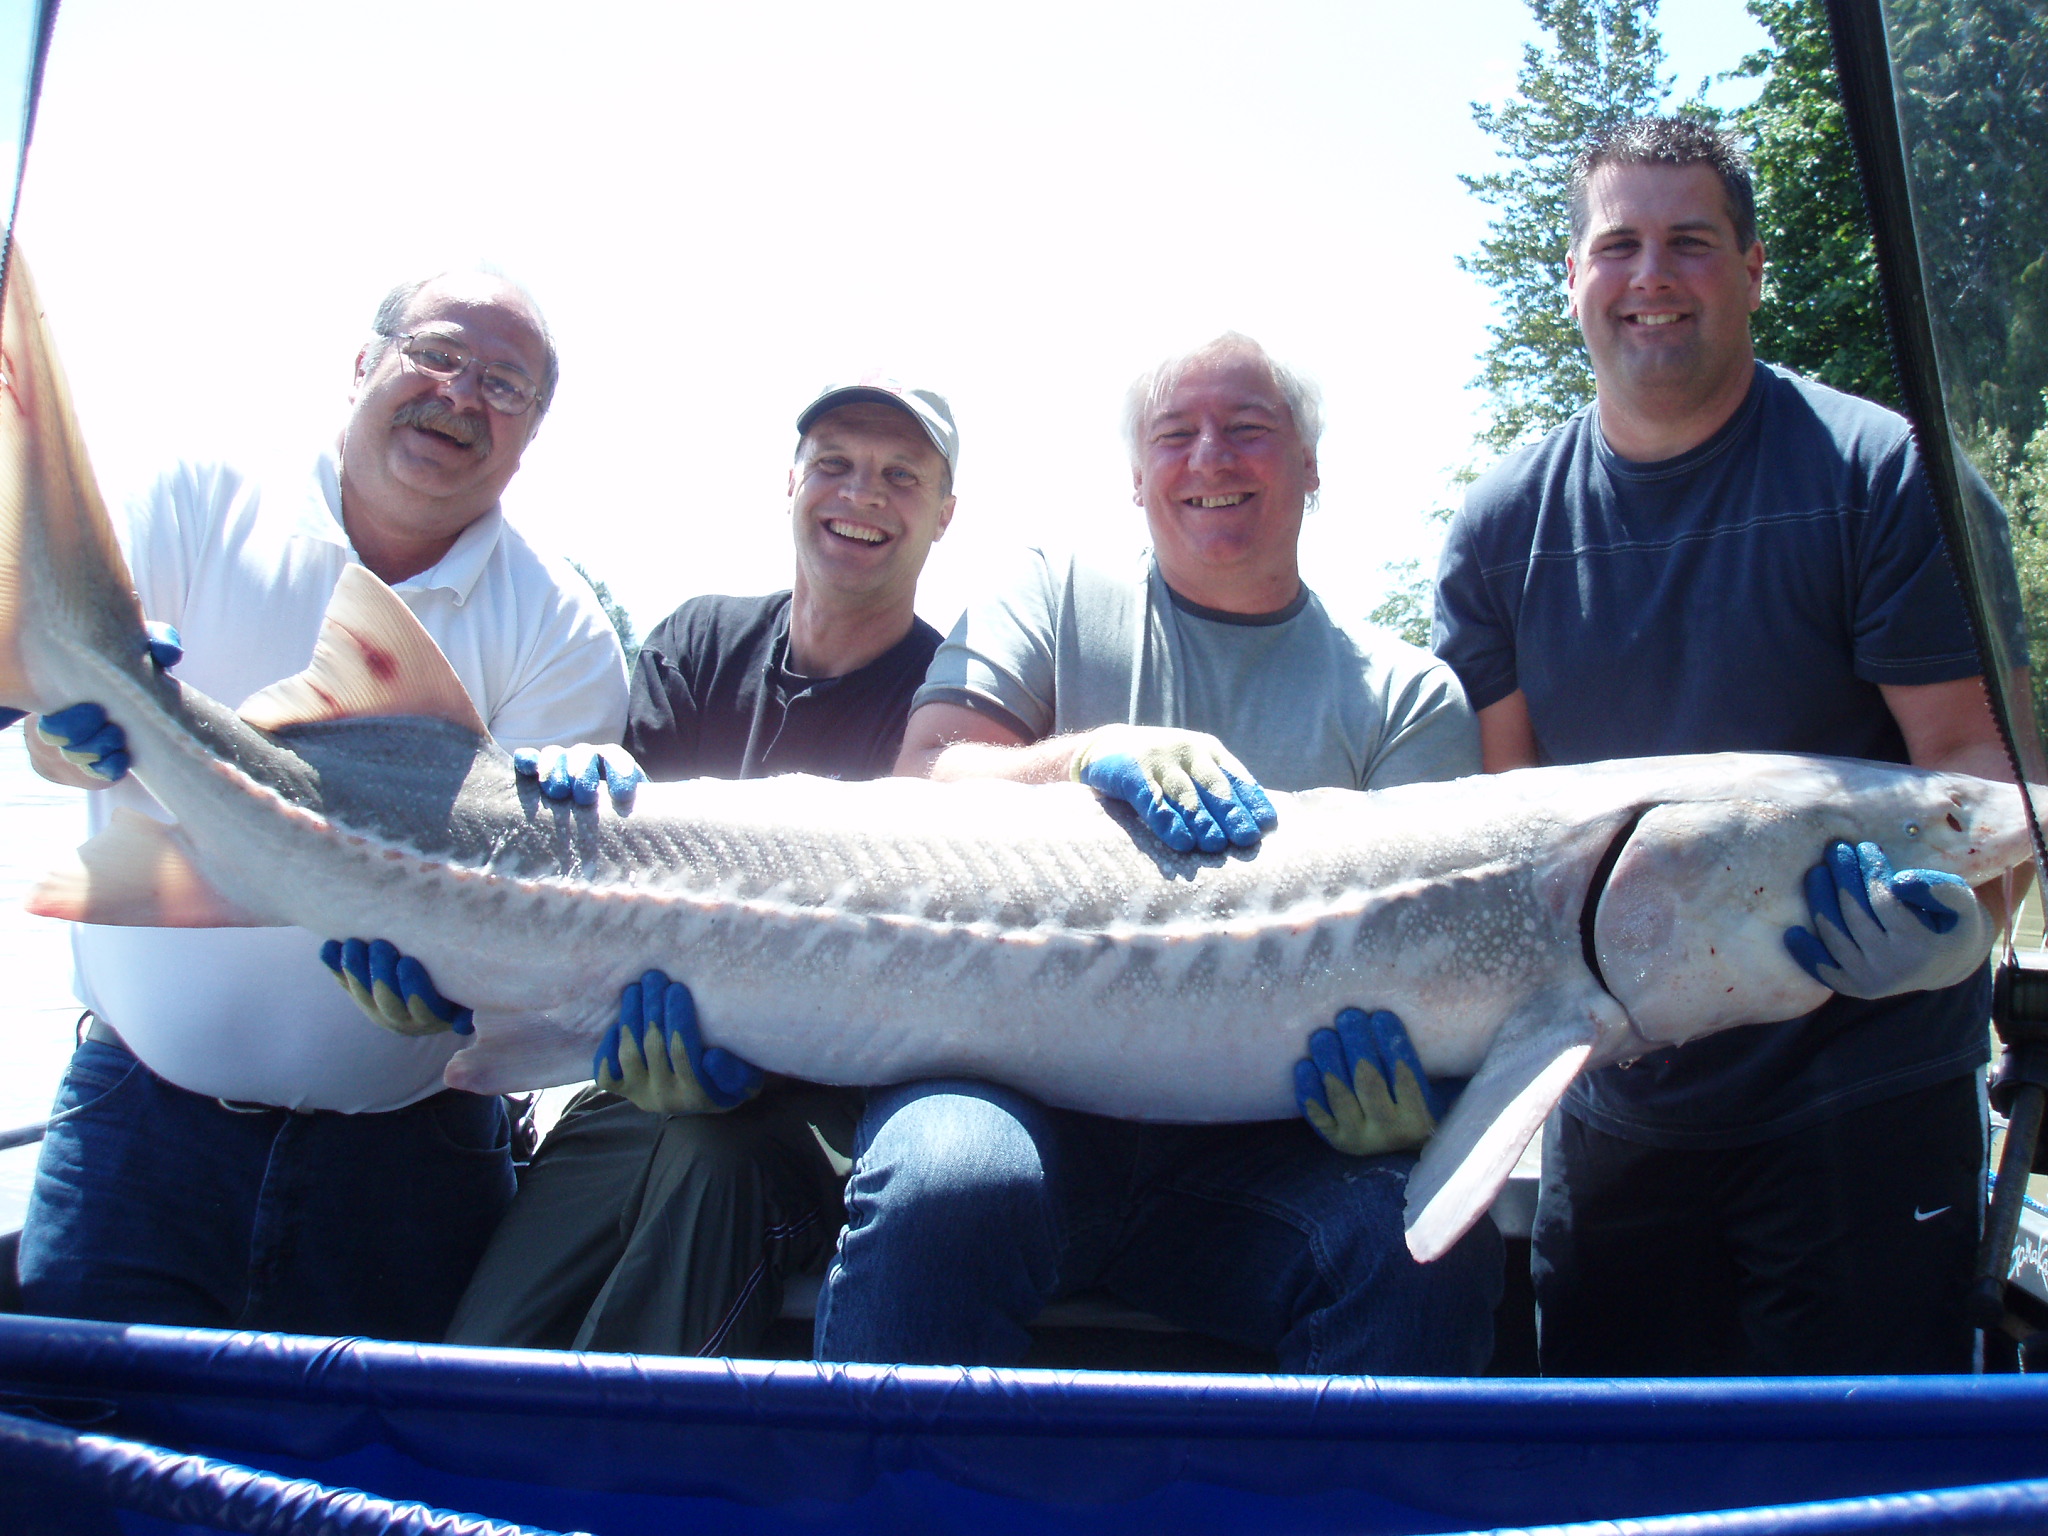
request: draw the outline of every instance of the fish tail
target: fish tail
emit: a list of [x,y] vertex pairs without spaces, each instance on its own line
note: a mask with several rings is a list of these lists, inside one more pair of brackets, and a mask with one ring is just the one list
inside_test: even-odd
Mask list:
[[0,707],[36,711],[56,709],[92,696],[95,678],[105,679],[109,665],[122,673],[141,674],[143,615],[91,467],[32,280],[17,246],[7,263],[4,310],[0,310]]

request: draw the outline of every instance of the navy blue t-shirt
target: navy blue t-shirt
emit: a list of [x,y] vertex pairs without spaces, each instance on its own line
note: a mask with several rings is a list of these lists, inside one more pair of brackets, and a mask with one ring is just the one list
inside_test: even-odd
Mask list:
[[[1946,682],[1981,672],[1960,592],[1950,571],[1915,446],[1904,419],[1882,408],[1760,363],[1745,403],[1712,439],[1678,458],[1649,464],[1623,460],[1607,446],[1591,407],[1475,484],[1449,534],[1438,577],[1435,644],[1478,710],[1523,690],[1543,762],[1566,764],[1622,757],[1731,750],[1806,752],[1905,762],[1905,743],[1878,687]],[[1653,1145],[1694,1148],[1740,1145],[1796,1131],[1841,1112],[1969,1071],[1988,1059],[1988,972],[1950,989],[1870,1002],[1838,996],[1804,1019],[1731,1031],[1582,1077],[1565,1099],[1568,1110],[1604,1132]]]

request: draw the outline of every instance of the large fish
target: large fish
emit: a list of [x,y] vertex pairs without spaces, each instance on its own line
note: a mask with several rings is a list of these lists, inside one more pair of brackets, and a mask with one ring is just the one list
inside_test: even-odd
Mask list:
[[1255,852],[1178,856],[1084,788],[769,780],[646,786],[629,812],[556,805],[518,778],[437,650],[398,598],[359,566],[345,572],[310,670],[229,710],[156,670],[143,656],[142,622],[24,272],[16,263],[0,336],[0,704],[36,710],[94,699],[126,730],[135,771],[179,825],[123,814],[37,893],[35,910],[74,920],[161,925],[293,924],[327,936],[385,936],[425,963],[443,991],[477,1009],[477,1037],[446,1069],[450,1084],[488,1093],[581,1079],[623,984],[653,966],[691,984],[707,1038],[771,1069],[828,1082],[881,1083],[941,1075],[985,1076],[1078,1109],[1166,1121],[1265,1119],[1294,1114],[1290,1073],[1309,1032],[1348,1004],[1400,1013],[1430,1073],[1472,1078],[1410,1179],[1408,1241],[1418,1258],[1440,1255],[1487,1207],[1524,1145],[1577,1072],[1740,1023],[1797,1016],[1827,996],[1783,951],[1782,930],[1801,920],[1800,877],[1829,839],[1879,842],[1894,861],[1988,882],[2027,858],[2027,832],[2016,791],[1977,779],[1841,760],[1740,756],[1644,760],[1391,789],[1275,796],[1281,824]]

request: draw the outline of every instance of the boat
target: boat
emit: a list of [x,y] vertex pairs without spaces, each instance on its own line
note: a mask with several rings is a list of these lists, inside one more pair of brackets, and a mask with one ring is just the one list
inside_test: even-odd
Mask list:
[[[2048,1530],[2048,1380],[2017,1370],[1964,1377],[1562,1381],[1507,1374],[1468,1380],[1285,1377],[1163,1340],[1148,1319],[1085,1309],[1046,1319],[1048,1364],[1019,1369],[866,1366],[804,1360],[673,1359],[222,1332],[22,1316],[0,1292],[0,1536],[208,1530],[457,1533],[853,1533],[939,1530],[1446,1533],[1500,1528],[1640,1534]],[[1950,413],[1975,367],[1927,286],[1925,238],[1954,222],[1940,166],[1916,156],[1915,103],[1899,72],[1902,18],[1878,0],[1829,0],[1828,17],[1850,126],[1865,180],[1902,391],[1932,472],[1948,543],[1978,627],[1986,677],[2025,779],[2048,783],[2030,701],[2018,687],[2016,597],[1994,577],[2006,559],[2003,514],[1955,441]],[[2025,1194],[2048,1067],[2048,991],[2018,969],[2002,978],[2000,1022],[2010,1045],[2000,1092],[2012,1121],[1991,1220],[1982,1317],[1993,1341],[2048,1337],[2048,1212]],[[56,0],[9,12],[27,64],[18,82],[24,158]],[[1524,1291],[1503,1312],[1501,1372],[1531,1370]],[[1498,1209],[1504,1228],[1526,1227],[1526,1178]],[[1918,9],[1912,46],[1924,57],[1942,20]]]

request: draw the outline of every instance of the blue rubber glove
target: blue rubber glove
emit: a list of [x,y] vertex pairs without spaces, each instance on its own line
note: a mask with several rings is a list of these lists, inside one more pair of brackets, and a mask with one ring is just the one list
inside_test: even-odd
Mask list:
[[1428,1140],[1464,1085],[1463,1079],[1432,1083],[1423,1070],[1406,1030],[1395,1014],[1382,1010],[1369,1015],[1355,1008],[1339,1012],[1333,1028],[1319,1029],[1310,1036],[1308,1059],[1297,1062],[1295,1070],[1296,1101],[1312,1126],[1333,1148],[1355,1157],[1414,1149]]
[[1878,844],[1835,842],[1824,851],[1823,862],[1809,871],[1803,886],[1814,930],[1797,927],[1785,931],[1786,950],[1814,979],[1844,995],[1870,999],[1949,986],[1965,979],[1987,960],[1993,936],[1993,923],[1966,882],[1945,872],[1911,869],[1894,873]]
[[1168,728],[1113,725],[1094,730],[1074,758],[1071,777],[1105,796],[1129,803],[1152,832],[1177,852],[1220,853],[1226,846],[1251,847],[1277,825],[1277,814],[1263,789],[1216,738],[1203,733]]
[[621,1095],[641,1109],[653,1113],[715,1113],[736,1107],[759,1094],[765,1077],[759,1069],[720,1047],[705,1048],[698,1027],[694,1000],[687,986],[669,980],[660,970],[651,970],[622,990],[619,1018],[602,1040],[593,1060],[593,1076],[599,1089]]
[[[112,784],[125,776],[131,763],[123,729],[109,720],[103,707],[89,701],[38,716],[34,728],[44,742],[58,749],[65,759],[91,776]],[[182,644],[176,630],[170,625],[152,621],[145,625],[144,652],[159,670],[166,671],[183,658]],[[0,729],[19,716],[10,711],[0,711]]]
[[513,755],[515,770],[521,777],[538,779],[538,787],[546,797],[557,802],[571,799],[583,806],[595,805],[600,780],[607,786],[616,809],[630,804],[638,787],[648,779],[632,756],[621,746],[578,744],[566,747],[519,748]]
[[323,945],[320,957],[362,1011],[382,1027],[405,1036],[422,1036],[448,1032],[464,1035],[474,1033],[473,1012],[442,997],[419,960],[400,954],[389,941],[329,940]]

